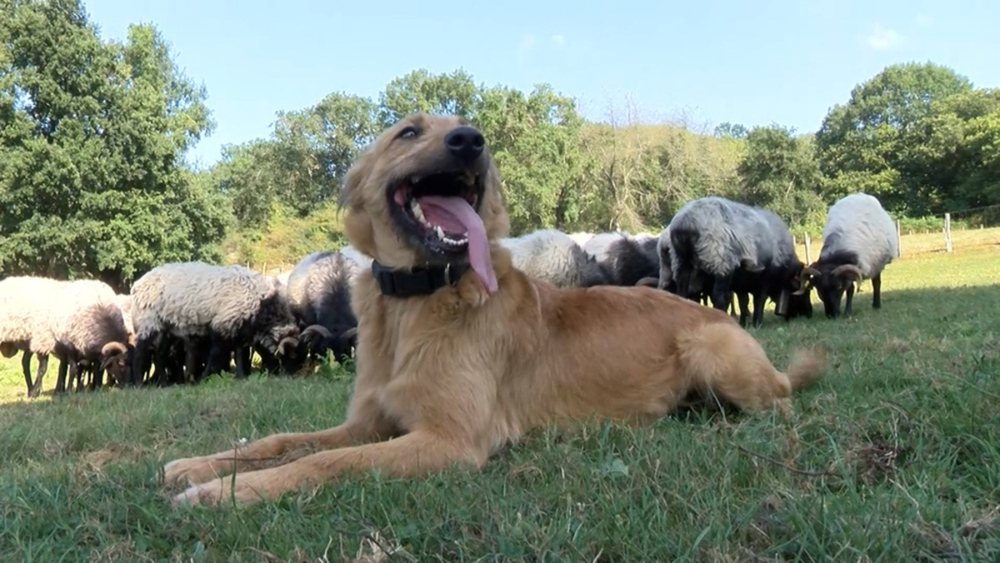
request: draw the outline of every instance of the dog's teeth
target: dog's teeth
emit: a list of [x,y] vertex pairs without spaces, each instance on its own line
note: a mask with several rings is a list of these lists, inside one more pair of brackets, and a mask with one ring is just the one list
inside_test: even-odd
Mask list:
[[410,177],[410,183],[413,184],[419,183],[422,178],[421,176],[417,175]]
[[436,233],[439,238],[440,239],[444,240],[445,238],[444,232],[440,226],[435,226],[434,228]]
[[411,202],[410,206],[415,218],[422,224],[427,225],[427,222],[422,210],[418,202],[414,198]]

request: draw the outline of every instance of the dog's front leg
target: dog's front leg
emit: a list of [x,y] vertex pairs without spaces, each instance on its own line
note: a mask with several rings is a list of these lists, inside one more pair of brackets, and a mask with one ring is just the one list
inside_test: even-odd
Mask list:
[[396,433],[394,426],[382,416],[374,398],[359,401],[350,412],[347,421],[337,427],[315,432],[274,434],[238,448],[206,456],[178,459],[164,465],[164,481],[171,484],[199,484],[236,471],[251,471],[298,459],[311,453],[317,449],[330,449],[362,444],[391,437]]
[[358,473],[373,469],[379,470],[384,477],[405,478],[447,469],[455,464],[470,467],[480,468],[488,456],[473,446],[464,446],[426,431],[416,431],[388,441],[315,453],[285,465],[221,478],[191,487],[173,499],[174,506],[189,504],[215,505],[232,496],[237,503],[246,504],[264,500],[273,500],[286,492],[319,485],[347,473]]

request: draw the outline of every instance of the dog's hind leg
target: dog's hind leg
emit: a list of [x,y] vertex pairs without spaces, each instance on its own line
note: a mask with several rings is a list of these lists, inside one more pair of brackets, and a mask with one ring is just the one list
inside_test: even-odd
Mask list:
[[188,489],[174,498],[173,504],[198,504],[213,505],[232,497],[239,503],[250,503],[262,500],[274,500],[286,492],[319,485],[346,474],[357,474],[374,469],[380,471],[383,476],[391,478],[411,477],[447,469],[455,465],[479,468],[486,460],[486,453],[440,437],[428,431],[419,430],[389,441],[316,453],[282,466],[217,479]]
[[822,367],[822,360],[815,356],[800,357],[790,366],[787,374],[776,370],[770,362],[761,346],[749,333],[733,325],[720,323],[704,326],[685,339],[681,347],[684,369],[693,384],[703,392],[713,392],[726,401],[747,412],[759,412],[775,408],[784,413],[790,413],[790,398],[792,391],[801,388],[816,378]]
[[347,420],[343,424],[321,431],[301,433],[284,433],[271,435],[241,447],[206,456],[178,459],[164,465],[164,479],[166,483],[196,485],[238,471],[256,470],[288,462],[308,455],[318,450],[341,448],[390,438],[398,433],[395,427],[381,415],[374,397],[370,397],[354,404]]

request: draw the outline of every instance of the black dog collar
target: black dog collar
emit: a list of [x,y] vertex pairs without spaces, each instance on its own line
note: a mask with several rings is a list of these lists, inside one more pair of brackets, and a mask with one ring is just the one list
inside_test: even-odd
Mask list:
[[431,266],[405,270],[389,269],[373,259],[371,270],[383,294],[388,296],[401,297],[406,297],[418,295],[429,295],[441,288],[455,284],[469,268],[469,264],[448,264],[444,266]]

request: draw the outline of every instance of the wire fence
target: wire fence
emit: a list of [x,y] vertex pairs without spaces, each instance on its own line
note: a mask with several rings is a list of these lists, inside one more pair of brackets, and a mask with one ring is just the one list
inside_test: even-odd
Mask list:
[[[942,252],[948,253],[974,251],[989,248],[1000,248],[1000,205],[992,205],[947,213],[918,220],[896,220],[898,242],[901,257],[918,254]],[[804,253],[804,259],[808,264],[817,259],[823,240],[806,235],[795,238],[796,247]]]

